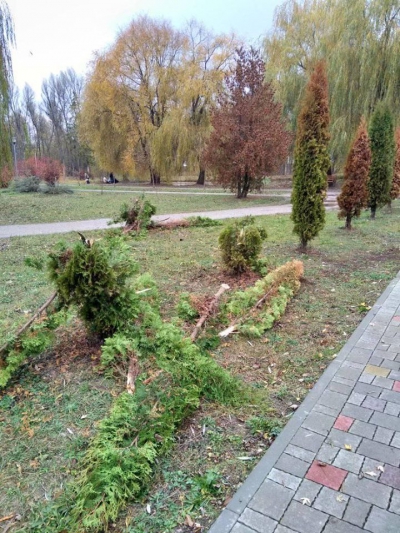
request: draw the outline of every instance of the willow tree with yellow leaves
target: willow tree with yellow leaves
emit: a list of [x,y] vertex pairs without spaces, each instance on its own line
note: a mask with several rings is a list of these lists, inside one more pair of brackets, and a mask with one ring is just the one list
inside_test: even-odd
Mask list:
[[159,183],[161,175],[165,177],[180,173],[184,162],[192,169],[204,170],[201,161],[203,147],[210,130],[208,108],[224,77],[224,73],[234,49],[234,38],[217,37],[207,31],[199,24],[191,21],[185,31],[175,30],[169,22],[142,16],[133,20],[126,30],[122,32],[109,50],[95,59],[86,88],[81,120],[83,136],[90,145],[100,166],[126,174],[149,175],[153,184]]
[[400,81],[400,70],[398,66],[398,59],[400,52],[400,0],[288,0],[276,9],[273,28],[264,41],[267,78],[274,83],[278,98],[284,106],[284,111],[291,120],[294,130],[299,112],[299,104],[311,70],[316,61],[325,59],[330,91],[331,138],[330,151],[339,165],[343,165],[362,116],[369,120],[378,101],[385,101],[396,118],[400,117],[400,95],[398,88]]

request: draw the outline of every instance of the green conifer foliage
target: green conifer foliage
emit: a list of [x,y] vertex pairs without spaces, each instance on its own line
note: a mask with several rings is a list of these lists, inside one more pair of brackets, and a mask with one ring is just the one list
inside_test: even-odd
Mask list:
[[393,119],[388,107],[383,103],[379,103],[376,107],[372,116],[370,126],[370,136],[372,159],[371,158],[370,178],[368,183],[369,195],[369,206],[371,209],[371,219],[375,219],[376,209],[390,202],[390,192],[392,183],[395,151],[394,130]]
[[365,120],[362,119],[352,146],[349,152],[344,173],[344,183],[340,194],[337,199],[340,210],[338,218],[346,218],[346,229],[350,230],[352,218],[360,216],[361,209],[367,207],[368,197],[368,178],[371,162],[371,153],[369,139]]
[[327,181],[327,174],[330,164],[330,160],[328,152],[329,130],[328,86],[325,66],[324,62],[319,62],[312,73],[306,89],[302,107],[298,120],[295,149],[295,156],[293,176],[292,211],[292,219],[294,223],[294,231],[300,238],[300,248],[305,251],[308,242],[317,236],[325,224],[325,208],[323,202],[326,195]]

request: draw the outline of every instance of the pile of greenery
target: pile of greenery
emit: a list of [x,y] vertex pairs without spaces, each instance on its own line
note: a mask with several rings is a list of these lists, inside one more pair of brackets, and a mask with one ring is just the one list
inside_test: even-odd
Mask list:
[[289,301],[300,288],[300,279],[303,274],[303,263],[299,261],[295,260],[282,265],[260,280],[255,283],[255,285],[243,291],[237,291],[232,297],[226,306],[226,310],[230,319],[236,324],[235,329],[248,336],[260,337],[264,332],[272,327],[275,321],[279,319],[283,314]]
[[70,188],[66,186],[55,183],[51,183],[47,182],[36,176],[26,176],[28,177],[18,178],[13,180],[10,184],[10,190],[19,193],[31,193],[54,194],[72,194],[74,191]]
[[142,195],[141,197],[135,199],[132,206],[130,206],[125,202],[121,207],[120,213],[112,221],[112,223],[116,223],[125,222],[125,227],[127,231],[134,231],[139,232],[151,226],[151,217],[156,213],[156,209],[154,205]]

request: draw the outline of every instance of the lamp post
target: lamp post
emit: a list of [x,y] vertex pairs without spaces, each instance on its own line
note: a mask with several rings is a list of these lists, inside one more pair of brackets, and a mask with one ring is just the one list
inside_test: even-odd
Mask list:
[[15,136],[12,140],[13,145],[14,163],[14,171],[15,177],[18,177],[17,161],[16,156],[16,140]]

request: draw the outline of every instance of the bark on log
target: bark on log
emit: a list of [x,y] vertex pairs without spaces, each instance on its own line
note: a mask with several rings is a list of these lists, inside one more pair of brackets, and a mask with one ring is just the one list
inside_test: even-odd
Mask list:
[[[44,312],[57,296],[57,292],[56,292],[51,295],[51,296],[33,316],[32,318],[19,329],[15,335],[15,338],[17,338],[28,329],[40,314]],[[8,347],[10,343],[11,342],[6,342],[0,349],[0,356],[3,354]]]
[[197,323],[191,335],[191,340],[194,341],[197,337],[204,323],[216,308],[219,301],[224,292],[230,288],[228,284],[221,284],[220,288],[209,305],[206,310],[200,318]]

